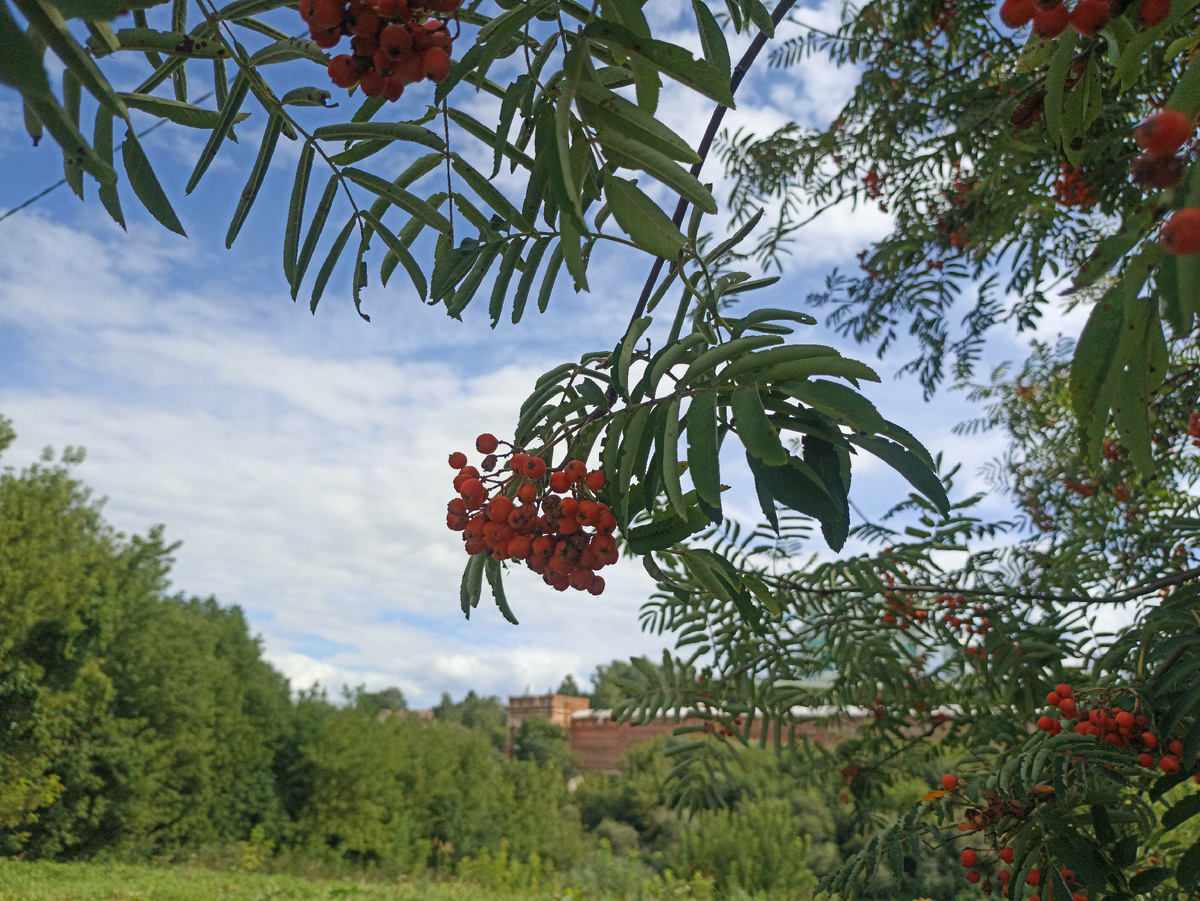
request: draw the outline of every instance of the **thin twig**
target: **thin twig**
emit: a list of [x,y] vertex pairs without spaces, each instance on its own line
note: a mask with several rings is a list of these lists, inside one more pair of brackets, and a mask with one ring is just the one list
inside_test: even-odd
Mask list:
[[[767,35],[760,30],[733,71],[730,83],[730,93],[734,94],[756,58],[766,44]],[[719,104],[713,112],[697,151],[701,160],[692,166],[691,175],[698,176],[710,151],[712,143],[728,108]],[[630,320],[630,326],[643,315],[665,261],[664,257],[658,256],[653,263],[636,306]],[[776,28],[797,0],[780,0],[772,14],[772,19]],[[681,226],[689,204],[681,197],[677,204],[672,220],[677,227]]]

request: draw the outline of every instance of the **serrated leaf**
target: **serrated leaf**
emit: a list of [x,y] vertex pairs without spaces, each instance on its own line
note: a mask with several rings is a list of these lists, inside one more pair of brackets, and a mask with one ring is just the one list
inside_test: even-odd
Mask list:
[[769,421],[756,387],[752,385],[736,388],[730,396],[731,409],[734,415],[734,428],[747,451],[768,466],[784,466],[788,460],[788,453],[781,443],[778,432]]
[[[111,167],[114,153],[113,128],[114,117],[103,107],[97,108],[93,143],[96,154]],[[100,184],[98,194],[103,206],[113,219],[124,230],[126,226],[115,182]]]
[[504,590],[502,580],[502,568],[500,562],[489,555],[481,554],[475,556],[484,558],[484,570],[496,604],[501,613],[507,621],[514,625],[520,625],[508,603]]
[[[123,93],[119,95],[127,106],[188,127],[210,129],[218,127],[223,120],[222,111],[205,109],[191,104],[147,94]],[[239,113],[234,116],[231,124],[242,121],[249,117],[250,113]]]
[[303,214],[315,152],[314,147],[310,142],[306,142],[301,152],[289,201],[289,210],[285,229],[283,250],[284,256],[283,266],[285,275],[290,287],[295,287],[300,230],[303,220]]
[[291,295],[293,300],[297,299],[299,288],[326,222],[339,186],[339,180],[336,174],[330,176],[316,209],[297,259],[294,281],[291,286]]
[[899,473],[919,492],[932,502],[937,509],[944,515],[949,512],[950,506],[944,487],[934,471],[914,454],[900,445],[887,439],[868,436],[851,434],[846,436],[847,440],[870,452],[885,462]]
[[525,262],[525,267],[513,297],[511,322],[516,325],[522,317],[528,298],[542,258],[552,242],[552,238],[544,237],[537,240],[531,248]]
[[263,183],[280,136],[286,123],[282,115],[272,114],[268,122],[259,151],[246,184],[242,191],[225,239],[226,248],[231,247],[239,233]]
[[534,225],[485,177],[456,153],[451,153],[451,163],[454,170],[482,200],[504,220],[522,232],[530,233],[535,231]]
[[692,0],[693,11],[696,18],[701,44],[706,59],[727,81],[731,76],[731,62],[728,47],[723,30],[704,0]]
[[675,262],[687,239],[667,214],[631,181],[613,175],[605,179],[605,191],[610,209],[618,224],[640,249]]
[[464,569],[460,587],[460,602],[463,613],[469,619],[471,609],[478,606],[482,588],[482,581],[486,558],[484,554],[477,554],[470,557]]
[[227,136],[231,136],[231,130],[238,119],[240,109],[250,89],[249,80],[239,71],[230,89],[226,103],[221,110],[220,117],[199,158],[185,189],[185,194],[191,194],[215,157]]
[[314,313],[324,292],[326,285],[357,222],[357,216],[351,217],[333,243],[316,277],[310,298],[310,312]]
[[717,206],[710,190],[676,161],[655,149],[608,128],[596,129],[596,137],[610,162],[625,168],[643,171],[706,213],[713,214],[717,213]]
[[418,144],[437,151],[445,150],[445,141],[427,127],[411,122],[350,122],[319,127],[313,131],[313,138],[320,140],[338,141],[371,140],[400,141]]
[[134,132],[128,129],[121,150],[127,176],[135,194],[145,207],[163,226],[176,233],[186,237],[185,232],[157,178]]
[[373,174],[352,168],[343,169],[343,175],[375,194],[386,199],[392,204],[404,210],[430,227],[443,234],[448,234],[451,230],[449,220],[429,204],[407,191]]
[[683,163],[699,163],[702,159],[685,140],[666,126],[657,118],[630,101],[592,81],[584,79],[578,84],[576,98],[582,120],[596,128],[604,128],[624,135],[631,140],[652,148],[669,157]]
[[422,300],[426,299],[428,289],[425,277],[418,262],[412,255],[399,237],[391,232],[384,224],[369,211],[363,211],[362,215],[364,219],[380,237],[388,248],[391,254],[396,256],[409,274]]
[[611,21],[599,20],[589,23],[582,31],[582,37],[619,50],[646,62],[652,67],[726,107],[734,108],[734,102],[728,79],[713,65],[705,60],[696,60],[689,51],[676,45],[639,36],[630,29]]
[[706,390],[693,395],[686,415],[689,471],[703,510],[708,517],[719,523],[721,515],[721,500],[717,411],[717,393],[713,390]]

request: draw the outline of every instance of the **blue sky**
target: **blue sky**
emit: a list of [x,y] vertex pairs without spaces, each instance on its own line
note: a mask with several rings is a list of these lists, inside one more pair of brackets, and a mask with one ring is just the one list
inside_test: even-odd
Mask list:
[[[0,413],[13,419],[20,438],[3,462],[21,468],[45,446],[84,445],[89,455],[77,474],[107,500],[108,520],[129,533],[165,522],[169,539],[182,541],[174,572],[176,589],[242,606],[272,661],[301,688],[314,683],[402,687],[414,705],[434,704],[442,691],[507,694],[551,689],[568,671],[583,683],[599,662],[662,649],[663,638],[640,633],[635,613],[653,586],[635,561],[613,567],[604,597],[553,592],[527,571],[509,577],[509,596],[522,625],[512,628],[485,602],[468,623],[458,609],[461,542],[444,527],[444,505],[451,493],[447,454],[471,448],[479,432],[511,433],[517,410],[540,372],[586,351],[610,348],[622,331],[649,263],[636,254],[610,254],[592,264],[592,295],[576,296],[562,276],[547,314],[488,329],[485,299],[458,322],[423,304],[399,272],[386,290],[374,283],[363,293],[370,325],[354,313],[344,272],[336,274],[315,316],[289,298],[280,267],[283,225],[296,150],[285,141],[239,242],[226,252],[223,237],[266,117],[257,109],[190,198],[181,190],[207,135],[168,125],[143,140],[190,238],[165,232],[126,197],[127,235],[109,220],[90,186],[83,204],[64,187],[0,223]],[[827,125],[852,90],[853,74],[816,59],[796,69],[756,73],[744,85],[727,124],[766,131],[791,120]],[[959,394],[944,392],[926,406],[914,381],[892,379],[902,355],[877,365],[885,382],[866,391],[882,409],[950,459],[966,462],[963,493],[983,488],[974,469],[1000,449],[992,436],[952,437],[950,427],[972,414]],[[801,235],[781,283],[753,298],[764,305],[798,308],[833,266],[854,267],[854,253],[887,231],[889,219],[876,210],[835,209]],[[61,178],[61,156],[50,140],[31,148],[15,93],[0,87],[0,215]],[[867,459],[857,473],[853,500],[871,513],[884,509],[908,492],[901,479]],[[660,109],[669,125],[696,141],[710,110],[708,104],[670,86]],[[649,6],[661,35],[692,47],[681,2],[658,0]],[[1025,338],[997,332],[989,359],[1020,358]],[[411,87],[396,114],[414,116],[432,91]],[[830,343],[869,361],[822,326],[796,338]],[[834,24],[838,3],[803,11],[813,24]],[[386,174],[398,161],[380,157],[367,166]],[[321,85],[316,67],[295,77]],[[753,518],[754,499],[743,495],[741,511]],[[483,116],[487,102],[469,98]]]

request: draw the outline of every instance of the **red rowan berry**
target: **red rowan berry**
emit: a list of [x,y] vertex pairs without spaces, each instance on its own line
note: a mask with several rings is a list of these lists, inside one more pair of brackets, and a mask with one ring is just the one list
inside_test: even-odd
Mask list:
[[1174,154],[1185,142],[1195,130],[1195,122],[1177,110],[1164,109],[1148,117],[1134,131],[1135,140],[1140,148],[1155,156],[1168,156]]
[[1030,870],[1025,881],[1029,886],[1034,887],[1038,886],[1040,882],[1040,873],[1039,869],[1035,868]]
[[502,495],[492,499],[488,504],[487,509],[488,518],[493,522],[498,523],[507,523],[510,515],[513,512],[514,506],[511,499]]
[[454,498],[449,501],[447,505],[448,512],[453,514],[460,515],[466,513],[466,508],[464,502],[461,498]]
[[961,853],[961,862],[964,867],[974,867],[978,861],[978,856],[975,850],[969,848],[963,850]]
[[464,549],[468,554],[473,556],[483,552],[487,549],[486,545],[483,541],[476,539],[469,539],[464,544]]
[[526,503],[533,503],[536,499],[538,495],[537,487],[531,482],[524,482],[517,488],[516,495],[520,500]]
[[1055,687],[1055,691],[1063,698],[1069,698],[1073,696],[1073,692],[1070,685],[1064,683],[1060,683]]
[[565,536],[574,534],[579,531],[580,527],[573,514],[570,518],[561,518],[558,522],[558,534]]
[[563,471],[556,471],[550,475],[549,484],[551,491],[561,494],[569,490],[571,482],[568,474]]
[[[1010,882],[1012,874],[1006,870],[999,870],[997,873],[997,878],[1002,884],[1006,885]],[[1012,849],[1004,849],[1008,851]]]
[[1003,24],[1010,28],[1016,29],[1024,26],[1029,23],[1033,16],[1035,11],[1033,0],[1004,0],[1000,8],[999,15]]
[[1061,698],[1057,692],[1051,692],[1047,695],[1046,700],[1047,704],[1054,706],[1059,706],[1061,703]]
[[1047,733],[1052,730],[1052,726],[1055,720],[1048,716],[1042,716],[1037,720],[1037,725],[1040,730]]
[[339,28],[345,19],[346,7],[342,0],[311,0],[308,23],[316,29],[326,30]]
[[546,463],[542,458],[534,456],[529,459],[524,468],[522,474],[534,481],[538,481],[545,475],[546,469]]
[[530,459],[529,455],[522,452],[515,452],[509,459],[508,466],[513,472],[521,474]]
[[1014,853],[1012,847],[1005,847],[1000,849],[999,854],[1000,859],[1006,863],[1011,864],[1014,858]]
[[424,77],[424,73],[421,56],[414,53],[400,58],[397,62],[397,73],[401,75],[406,82],[411,83],[415,83],[421,81]]
[[1144,27],[1152,27],[1162,22],[1170,12],[1170,0],[1139,0],[1138,9],[1138,18]]
[[364,94],[370,97],[382,97],[383,93],[386,89],[386,79],[378,70],[371,66],[363,71],[360,76],[360,86]]
[[483,433],[478,436],[476,440],[476,448],[479,453],[486,454],[492,454],[497,450],[499,443],[495,436],[489,433]]
[[1110,16],[1108,0],[1079,0],[1069,15],[1070,26],[1082,36],[1091,37],[1101,30],[1109,22]]
[[1076,877],[1072,870],[1064,868],[1060,874],[1064,882],[1068,885],[1073,885]]
[[448,78],[451,66],[451,61],[445,49],[441,47],[431,47],[424,52],[422,59],[422,70],[425,77],[436,83],[440,83]]
[[616,529],[617,523],[615,515],[604,505],[600,503],[601,511],[601,515],[597,527],[597,531],[601,534],[610,534]]
[[605,482],[605,473],[601,470],[596,470],[587,474],[584,480],[586,487],[593,492],[598,492],[603,489]]
[[1059,706],[1063,714],[1067,716],[1073,716],[1076,712],[1076,702],[1071,697],[1066,697],[1061,700]]
[[1150,768],[1153,764],[1153,759],[1152,755],[1146,752],[1144,752],[1138,755],[1138,760],[1140,765],[1145,768]]
[[1121,729],[1128,729],[1134,725],[1134,715],[1128,711],[1122,711],[1116,715],[1116,721]]
[[468,517],[464,514],[456,514],[451,512],[446,514],[446,520],[448,528],[455,531],[463,531],[466,527],[468,523]]
[[958,780],[956,776],[952,774],[947,774],[942,777],[941,782],[944,790],[948,791],[952,791],[958,787]]
[[379,13],[383,17],[389,19],[398,19],[404,21],[411,21],[412,15],[407,0],[370,0],[371,4]]
[[[340,88],[350,88],[359,82],[353,59],[349,54],[342,54],[334,57],[329,64],[328,71],[330,78],[334,85]],[[466,462],[464,456],[463,465]]]
[[509,541],[507,550],[509,555],[514,559],[521,560],[527,559],[531,553],[532,541],[528,536],[522,535],[516,535]]
[[1087,896],[1080,893],[1072,893],[1072,901],[1088,901]]
[[618,558],[618,553],[615,540],[610,535],[598,534],[591,539],[591,546],[602,565],[614,564]]
[[412,35],[408,28],[401,24],[394,23],[385,27],[379,35],[379,46],[382,51],[394,59],[407,55],[412,51]]
[[1054,6],[1043,10],[1036,10],[1033,16],[1033,33],[1044,40],[1056,37],[1064,31],[1069,25],[1069,14],[1065,6],[1060,2]]
[[460,470],[467,465],[468,459],[462,452],[455,452],[450,454],[448,460],[450,467],[457,470]]
[[589,593],[595,596],[599,596],[604,590],[605,586],[605,582],[604,578],[598,575],[594,575],[592,582],[588,589]]
[[1192,255],[1200,252],[1200,208],[1186,208],[1177,211],[1167,220],[1161,231],[1160,242],[1166,251],[1173,255]]
[[567,474],[573,483],[581,482],[586,478],[587,472],[585,464],[581,461],[577,460],[571,460],[565,465],[564,470]]
[[580,525],[594,527],[598,525],[601,516],[601,512],[598,505],[591,501],[585,500],[580,502],[576,511],[576,518]]
[[1182,757],[1182,743],[1179,739],[1174,739],[1169,741],[1167,747],[1169,754],[1176,757]]
[[341,34],[340,28],[333,28],[328,30],[316,29],[311,30],[311,37],[314,43],[321,49],[331,49],[339,43],[342,35]]
[[966,878],[969,883],[974,884],[979,883],[981,879],[981,876],[979,872],[974,870],[972,870],[967,873]]
[[571,570],[569,577],[571,587],[581,591],[585,591],[589,589],[595,577],[593,572],[587,569],[578,567]]
[[1147,731],[1142,736],[1142,740],[1146,748],[1152,750],[1157,747],[1158,741],[1156,736],[1152,733]]
[[1180,768],[1180,762],[1177,758],[1170,756],[1165,756],[1160,759],[1159,764],[1160,768],[1168,775],[1174,774],[1178,772]]

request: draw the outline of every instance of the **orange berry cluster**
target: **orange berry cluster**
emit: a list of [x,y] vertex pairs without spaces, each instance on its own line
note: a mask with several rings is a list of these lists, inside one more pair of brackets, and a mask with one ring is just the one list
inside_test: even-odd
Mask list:
[[1020,28],[1032,22],[1034,34],[1044,39],[1054,38],[1070,27],[1083,36],[1093,36],[1106,25],[1110,18],[1110,8],[1108,0],[1081,0],[1070,10],[1059,0],[1004,0],[999,11],[1000,20],[1009,28]]
[[[559,592],[571,587],[599,596],[606,584],[597,571],[618,559],[618,549],[613,535],[618,521],[608,506],[594,498],[606,483],[603,470],[588,471],[584,462],[573,459],[549,474],[544,459],[529,455],[504,442],[509,453],[497,454],[501,443],[493,434],[480,434],[475,448],[485,456],[480,469],[469,465],[465,453],[451,453],[448,464],[458,471],[452,483],[459,496],[448,502],[447,527],[462,533],[465,550],[469,555],[486,554],[496,560],[519,560]],[[507,465],[495,473],[501,457],[507,457]]]
[[336,86],[349,89],[358,83],[366,96],[396,101],[402,95],[405,85],[427,79],[438,83],[449,75],[452,40],[445,17],[456,13],[463,0],[349,0],[300,0],[299,11],[309,28],[313,41],[324,50],[334,48],[345,34],[351,36],[351,53],[334,56],[329,65],[329,76]]
[[1090,210],[1096,202],[1093,196],[1093,189],[1084,178],[1082,168],[1063,162],[1061,166],[1062,176],[1055,182],[1055,197],[1058,204],[1065,207],[1077,206],[1084,210]]
[[1165,743],[1165,754],[1159,737],[1149,729],[1149,720],[1143,713],[1130,711],[1117,706],[1102,704],[1089,709],[1079,706],[1069,685],[1059,684],[1046,698],[1048,705],[1058,708],[1063,719],[1053,716],[1042,716],[1037,722],[1038,728],[1051,735],[1060,734],[1064,723],[1076,722],[1072,729],[1076,734],[1093,737],[1123,750],[1137,751],[1139,765],[1148,768],[1156,764],[1154,751],[1158,754],[1157,766],[1168,774],[1177,773],[1181,767],[1182,742],[1176,739]]
[[[999,12],[1000,20],[1010,28],[1021,28],[1032,22],[1034,34],[1044,39],[1055,38],[1069,27],[1084,37],[1094,36],[1110,21],[1115,11],[1119,13],[1122,4],[1108,0],[1080,0],[1069,10],[1061,0],[1003,0]],[[1170,0],[1138,0],[1138,21],[1144,27],[1151,27],[1160,23],[1169,12]]]

